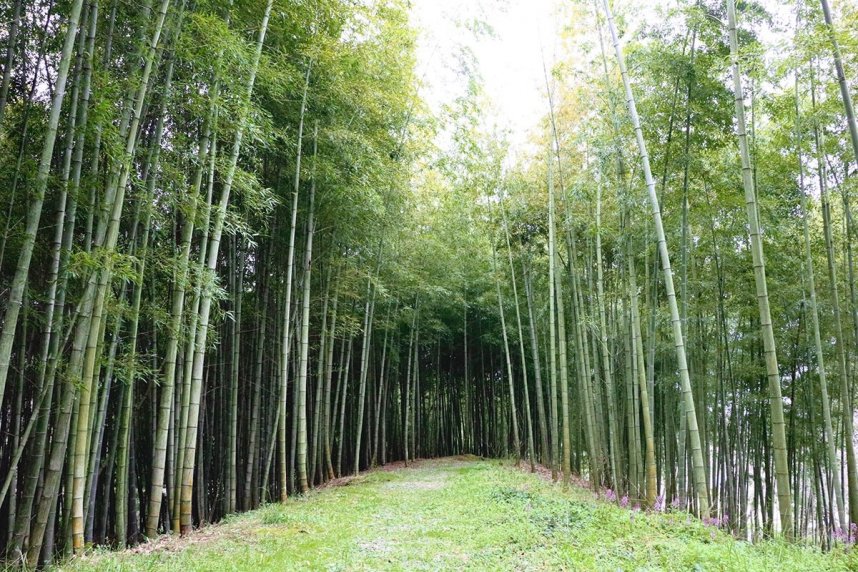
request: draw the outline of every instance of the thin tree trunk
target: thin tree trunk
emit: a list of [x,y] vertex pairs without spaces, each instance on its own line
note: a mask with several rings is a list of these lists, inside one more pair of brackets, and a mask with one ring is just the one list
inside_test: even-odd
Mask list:
[[[528,265],[525,264],[524,276],[526,299],[528,310],[528,321],[530,333],[532,357],[534,368],[537,403],[537,411],[541,442],[541,452],[549,459],[549,465],[553,465],[551,450],[549,443],[548,423],[546,413],[539,351],[534,313],[533,288]],[[466,384],[466,390],[470,386]]]
[[[365,407],[367,378],[369,366],[370,351],[373,327],[376,290],[372,286],[372,278],[367,278],[366,304],[364,314],[362,351],[361,356],[361,368],[359,376],[358,398],[356,424],[353,474],[357,474],[360,466],[361,448]],[[382,254],[380,249],[375,273],[377,277],[380,269]]]
[[555,267],[556,262],[555,217],[553,174],[553,162],[549,153],[547,164],[548,189],[549,241],[548,264],[549,268],[549,311],[550,347],[549,351],[550,357],[550,413],[552,444],[552,479],[557,480],[557,470],[560,465],[560,441],[559,437],[557,361],[557,319],[556,304],[557,298],[555,290],[557,273]]
[[[191,198],[191,209],[182,227],[179,258],[174,280],[170,314],[169,333],[163,367],[164,374],[161,382],[156,434],[154,440],[151,478],[145,535],[150,538],[156,537],[161,510],[170,419],[174,416],[173,404],[175,397],[177,360],[184,310],[190,262],[190,257],[195,221],[200,200],[199,193],[209,154],[215,151],[211,135],[216,118],[215,105],[204,128],[197,155],[197,166],[189,194]],[[219,89],[214,87],[212,101],[217,100]],[[207,205],[206,212],[206,220],[210,209]]]
[[267,316],[265,296],[267,292],[262,281],[258,287],[258,310],[259,328],[256,343],[256,349],[254,379],[252,392],[247,455],[245,469],[243,499],[243,510],[249,510],[255,507],[256,489],[253,484],[258,481],[257,458],[259,447],[261,397],[263,381],[263,370],[265,351]]
[[[186,449],[181,487],[181,534],[189,533],[192,527],[191,509],[200,400],[206,344],[213,291],[211,287],[207,285],[202,294],[196,343],[193,362],[191,400],[188,413]],[[207,269],[212,273],[217,266],[219,249],[226,211],[235,174],[243,136],[248,121],[246,115],[239,118],[231,154],[224,177],[220,200],[209,243]],[[260,27],[245,94],[245,101],[249,101],[252,94],[273,2],[268,0]]]
[[630,241],[627,247],[627,261],[632,332],[632,361],[638,365],[632,368],[632,374],[637,376],[642,406],[641,411],[641,419],[643,427],[645,446],[646,495],[645,502],[648,508],[653,507],[656,499],[657,491],[657,473],[655,457],[655,444],[652,417],[652,411],[649,406],[648,384],[641,331],[636,275],[632,255],[632,248]]
[[[805,267],[810,299],[816,357],[816,368],[819,379],[822,402],[824,439],[826,443],[826,451],[832,481],[834,501],[837,505],[838,522],[842,531],[848,527],[835,444],[823,349],[821,338],[819,316],[808,220],[810,213],[804,188],[804,167],[802,154],[798,75],[796,81],[796,139],[799,173],[799,192],[801,197],[802,223],[805,251]],[[828,232],[826,232],[826,245],[830,244]],[[841,345],[839,337],[837,345]],[[826,230],[828,228],[826,215]]]
[[621,46],[608,1],[602,0],[624,86],[629,114],[635,131],[637,143],[652,209],[665,283],[666,295],[670,311],[674,343],[677,356],[677,366],[680,376],[680,384],[686,411],[689,438],[691,447],[694,485],[699,505],[699,512],[702,517],[709,517],[709,497],[699,430],[697,423],[697,417],[691,385],[685,349],[683,330],[674,288],[673,278],[658,198],[637,110],[629,79]]
[[313,415],[312,446],[310,450],[310,460],[308,464],[310,473],[310,485],[315,486],[317,475],[320,483],[324,480],[324,473],[322,469],[322,455],[320,454],[322,425],[324,390],[324,377],[327,353],[328,337],[328,323],[330,295],[330,286],[332,278],[332,271],[328,269],[325,281],[324,297],[322,313],[322,324],[320,330],[320,338],[316,368],[316,380],[315,395],[313,403],[314,410]]
[[[503,300],[500,287],[500,280],[497,268],[494,246],[492,244],[492,259],[499,313],[501,319],[502,333],[504,345],[504,352],[506,360],[509,391],[511,417],[513,433],[513,444],[516,461],[516,465],[520,464],[521,456],[521,448],[517,415],[515,391],[513,372],[508,340],[503,304]],[[418,370],[415,365],[415,372]]]
[[2,402],[11,359],[18,319],[28,279],[29,271],[48,183],[52,159],[73,51],[78,30],[83,0],[74,0],[66,24],[67,30],[60,59],[49,116],[45,132],[45,137],[32,192],[32,200],[29,206],[24,236],[10,290],[3,319],[3,327],[0,333],[0,402]]
[[336,471],[336,476],[342,476],[342,459],[345,442],[344,428],[345,422],[346,400],[348,385],[348,380],[352,358],[353,342],[353,338],[349,337],[348,342],[348,348],[344,371],[341,372],[340,377],[341,381],[337,384],[341,386],[341,391],[338,404],[340,409],[339,414],[338,445]]
[[334,349],[336,338],[336,331],[338,311],[339,290],[337,287],[334,296],[331,325],[328,336],[329,340],[327,350],[325,381],[325,394],[323,433],[323,448],[325,469],[328,480],[332,480],[335,476],[333,468],[331,446],[333,430],[332,423],[331,395],[333,371]]
[[[562,475],[564,483],[568,485],[571,478],[571,451],[572,447],[571,438],[571,422],[569,406],[568,366],[567,351],[567,344],[565,306],[563,298],[562,277],[561,273],[556,271],[556,267],[560,266],[559,255],[555,246],[554,251],[554,281],[555,301],[557,312],[557,325],[559,376],[560,405],[562,420]],[[554,233],[554,199],[553,186],[549,180],[550,187],[549,192],[549,224],[551,228],[550,232]]]
[[2,128],[5,111],[8,100],[8,96],[12,73],[16,44],[18,40],[18,29],[20,25],[21,19],[22,0],[15,0],[12,19],[11,23],[8,30],[6,53],[2,83],[0,83],[0,128]]
[[[94,301],[89,326],[89,331],[84,358],[76,431],[77,435],[73,460],[73,481],[71,519],[73,549],[77,555],[84,550],[84,495],[88,477],[86,473],[89,439],[92,429],[89,418],[92,389],[95,382],[97,357],[102,338],[102,326],[105,301],[113,273],[112,257],[108,257],[104,267],[98,270],[85,291],[84,298],[92,297]],[[119,234],[119,226],[126,188],[138,139],[137,133],[150,83],[157,48],[171,0],[163,0],[151,39],[146,48],[145,63],[134,98],[128,100],[134,104],[129,109],[131,114],[122,158],[112,170],[104,202],[105,211],[98,227],[97,241],[105,253],[114,253]]]
[[747,140],[744,111],[744,102],[741,79],[738,61],[739,57],[736,24],[735,0],[727,0],[727,7],[731,52],[734,96],[743,181],[748,216],[757,298],[759,307],[761,332],[764,346],[765,362],[769,387],[773,445],[775,465],[775,475],[782,530],[786,538],[791,538],[793,530],[792,503],[788,470],[783,402],[771,314],[769,304],[762,239],[758,217],[755,188]]
[[[309,490],[308,479],[307,454],[307,405],[306,401],[309,345],[310,296],[311,292],[311,271],[313,240],[315,231],[314,210],[316,176],[312,176],[310,189],[303,278],[303,292],[298,379],[298,428],[297,461],[298,482],[299,490],[303,494]],[[318,127],[316,126],[314,133],[314,151],[313,162],[315,170]]]
[[601,223],[602,187],[600,182],[597,187],[596,213],[595,217],[596,233],[597,292],[599,311],[599,345],[601,353],[603,375],[607,397],[608,425],[610,452],[611,477],[615,488],[618,482],[617,459],[619,446],[615,408],[615,393],[608,341],[604,285],[601,232]]
[[[845,73],[840,50],[836,35],[830,6],[828,0],[820,0],[827,31],[831,45],[837,78],[846,117],[853,153],[853,158],[858,164],[858,121],[855,114],[853,103]],[[857,520],[853,516],[853,522]]]
[[306,72],[299,118],[297,146],[296,165],[292,202],[289,246],[286,265],[287,269],[285,306],[283,317],[283,324],[281,346],[281,391],[280,398],[278,444],[280,463],[279,479],[280,485],[280,501],[285,502],[288,494],[289,468],[287,462],[287,439],[286,420],[289,370],[289,356],[291,340],[290,327],[291,314],[292,292],[295,258],[295,245],[302,150],[304,118],[306,107],[312,63],[310,60]]
[[525,417],[527,426],[528,452],[531,471],[535,472],[535,453],[534,440],[527,372],[526,355],[524,345],[524,331],[522,327],[520,307],[515,270],[513,260],[506,214],[502,195],[500,201],[504,233],[506,244],[512,284],[518,336],[521,362]]
[[[842,438],[845,446],[846,468],[845,480],[846,484],[849,510],[849,524],[858,522],[858,469],[856,463],[853,439],[854,429],[852,398],[849,377],[847,352],[843,334],[837,272],[836,268],[832,226],[823,148],[822,132],[815,122],[813,128],[820,196],[823,218],[823,232],[825,243],[831,301],[839,368],[842,426]],[[816,89],[812,80],[811,96],[814,113],[816,110]]]

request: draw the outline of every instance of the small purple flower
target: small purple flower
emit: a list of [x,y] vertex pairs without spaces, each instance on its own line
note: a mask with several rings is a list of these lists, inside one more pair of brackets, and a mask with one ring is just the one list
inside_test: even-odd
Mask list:
[[678,497],[674,497],[671,502],[671,507],[674,509],[680,509],[682,504],[680,499]]
[[854,544],[856,540],[855,534],[857,529],[854,523],[849,528],[849,530],[834,530],[833,535],[834,540],[841,543],[846,546],[850,546]]
[[605,492],[605,499],[610,502],[615,502],[617,498],[616,494],[613,490],[609,489],[608,488]]
[[636,503],[633,508],[632,510],[637,512],[641,510],[640,504]]
[[726,515],[704,518],[703,521],[704,525],[705,525],[717,528],[722,527],[726,527],[729,521],[729,516],[725,514]]
[[624,495],[620,500],[620,507],[625,508],[629,507],[629,499],[627,495]]
[[661,512],[664,510],[665,506],[665,498],[664,494],[662,494],[657,497],[655,502],[654,509],[657,512]]

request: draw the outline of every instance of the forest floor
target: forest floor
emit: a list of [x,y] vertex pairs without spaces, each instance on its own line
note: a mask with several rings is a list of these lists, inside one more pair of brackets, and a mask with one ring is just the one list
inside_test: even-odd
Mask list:
[[563,488],[540,475],[513,468],[509,463],[459,456],[370,471],[281,504],[273,504],[202,529],[183,539],[167,537],[118,554],[100,550],[68,562],[57,570],[187,571],[378,570],[713,570],[858,570],[858,552],[841,548],[823,555],[818,549],[773,541],[753,545],[740,541],[683,513],[646,514],[594,499],[593,493],[577,486]]

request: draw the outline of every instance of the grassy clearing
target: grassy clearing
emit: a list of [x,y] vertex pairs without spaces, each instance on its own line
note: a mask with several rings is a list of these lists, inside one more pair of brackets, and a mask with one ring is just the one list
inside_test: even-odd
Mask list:
[[409,469],[373,471],[351,480],[345,485],[316,491],[282,505],[271,505],[198,532],[187,539],[170,539],[122,553],[97,552],[58,568],[69,571],[150,571],[379,570],[797,570],[858,570],[858,557],[851,550],[822,554],[817,549],[772,542],[751,546],[680,514],[642,514],[593,500],[591,493],[577,489],[563,491],[561,487],[496,462],[471,459],[445,459],[423,462]]

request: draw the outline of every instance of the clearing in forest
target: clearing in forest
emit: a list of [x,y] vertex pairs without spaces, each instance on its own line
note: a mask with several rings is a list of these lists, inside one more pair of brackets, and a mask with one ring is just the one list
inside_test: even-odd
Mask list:
[[76,559],[60,569],[69,571],[106,570],[186,571],[345,570],[802,570],[854,570],[858,565],[858,556],[842,549],[824,555],[817,549],[771,541],[755,545],[737,540],[682,513],[649,514],[631,511],[595,499],[591,491],[563,487],[501,462],[466,457],[417,462],[410,466],[376,470],[288,501],[229,518],[182,539],[168,538],[121,553],[98,552]]

